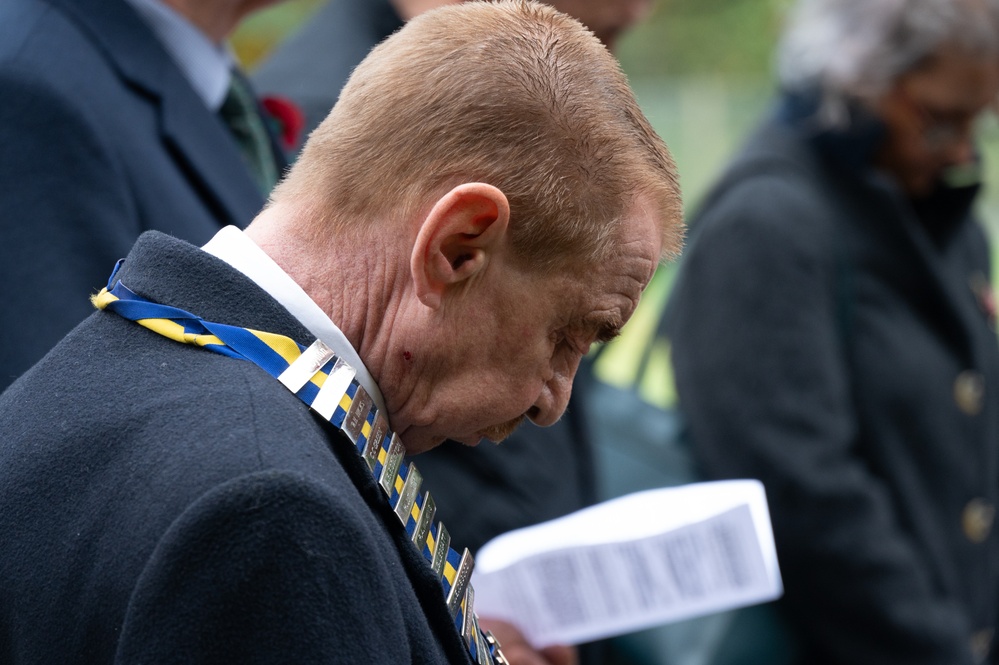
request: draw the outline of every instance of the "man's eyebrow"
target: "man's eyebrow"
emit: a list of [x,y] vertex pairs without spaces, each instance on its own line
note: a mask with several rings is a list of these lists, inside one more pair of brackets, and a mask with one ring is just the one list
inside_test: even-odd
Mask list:
[[588,326],[594,333],[595,342],[608,342],[620,335],[622,325],[619,318],[615,316],[596,316],[587,321]]

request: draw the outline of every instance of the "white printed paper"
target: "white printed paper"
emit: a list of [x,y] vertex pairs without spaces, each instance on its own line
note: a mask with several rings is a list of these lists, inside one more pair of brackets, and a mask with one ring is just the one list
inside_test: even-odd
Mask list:
[[473,579],[476,595],[475,610],[480,617],[500,618],[517,626],[532,645],[539,648],[553,644],[576,644],[706,614],[771,600],[781,595],[782,589],[764,490],[757,480],[701,483],[641,492],[615,499],[549,522],[503,534],[486,544],[478,553]]

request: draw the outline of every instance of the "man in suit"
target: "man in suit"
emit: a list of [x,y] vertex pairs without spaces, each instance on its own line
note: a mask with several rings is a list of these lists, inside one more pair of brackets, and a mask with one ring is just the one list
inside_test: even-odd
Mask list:
[[[675,169],[667,149],[642,114],[613,58],[578,22],[535,2],[467,3],[424,14],[375,50],[356,70],[328,119],[314,132],[297,163],[247,230],[224,228],[202,249],[157,232],[145,233],[96,298],[97,311],[0,397],[0,659],[4,662],[293,662],[436,663],[503,662],[476,623],[468,582],[471,560],[440,524],[415,466],[400,466],[404,454],[431,449],[447,437],[473,445],[483,438],[502,439],[524,419],[551,425],[564,411],[579,360],[591,343],[614,335],[630,316],[662,256],[678,251],[682,222]],[[539,657],[521,644],[509,662]],[[564,650],[540,656],[566,663]]]
[[244,80],[238,74],[223,41],[245,15],[265,3],[259,0],[188,2],[180,0],[8,0],[0,4],[0,95],[5,101],[0,110],[0,162],[0,276],[10,292],[0,320],[5,335],[0,350],[0,391],[32,364],[88,313],[86,298],[102,286],[107,263],[123,256],[141,232],[154,228],[200,244],[225,224],[245,226],[262,206],[265,194],[285,164],[263,125]]
[[797,663],[812,665],[966,665],[999,662],[999,535],[994,524],[999,492],[999,351],[986,234],[970,213],[980,188],[973,130],[976,119],[999,94],[999,4],[993,0],[801,0],[785,35],[779,63],[783,94],[697,214],[667,313],[679,402],[697,458],[711,478],[758,477],[766,486],[785,593],[779,604],[800,649]]

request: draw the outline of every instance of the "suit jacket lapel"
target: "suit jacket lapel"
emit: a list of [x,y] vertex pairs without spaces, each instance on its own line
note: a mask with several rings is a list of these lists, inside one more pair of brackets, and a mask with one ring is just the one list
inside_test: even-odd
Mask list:
[[165,141],[175,150],[178,160],[184,163],[191,179],[201,185],[207,195],[212,196],[229,219],[225,221],[245,228],[263,205],[263,198],[227,129],[219,118],[205,107],[202,101],[194,94],[186,80],[178,73],[167,78],[161,104],[161,133]]
[[161,137],[197,191],[208,200],[221,225],[234,224],[244,228],[262,207],[264,200],[241,158],[238,148],[220,119],[205,106],[152,32],[135,12],[122,0],[49,0],[84,28],[103,50],[123,80],[157,106]]

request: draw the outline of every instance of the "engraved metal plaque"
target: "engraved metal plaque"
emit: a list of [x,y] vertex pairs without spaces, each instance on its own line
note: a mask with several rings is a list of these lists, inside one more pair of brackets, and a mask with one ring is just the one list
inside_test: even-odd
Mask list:
[[501,645],[490,630],[483,633],[483,637],[488,647],[493,649],[492,658],[491,662],[497,665],[508,665],[508,664],[501,650]]
[[388,431],[388,424],[386,418],[377,412],[363,452],[363,456],[370,469],[373,473],[378,460],[378,454],[386,435]]
[[373,405],[373,400],[362,386],[358,385],[351,406],[346,415],[342,428],[352,443],[357,443],[362,428],[368,416]]
[[395,507],[395,512],[401,523],[405,526],[410,516],[422,483],[422,476],[413,463],[410,462],[406,479],[400,494],[399,499]]
[[401,442],[397,436],[393,433],[379,480],[379,483],[388,496],[391,497],[393,483],[404,458],[405,452]]
[[278,376],[278,380],[295,394],[331,359],[335,356],[334,350],[318,339],[310,346]]
[[426,543],[429,532],[432,526],[436,511],[436,507],[435,502],[429,492],[425,491],[420,515],[418,520],[411,540],[421,553]]
[[431,566],[435,576],[439,581],[442,577],[447,555],[450,547],[450,535],[442,523],[438,521],[438,526]]
[[334,366],[311,406],[315,411],[328,420],[332,418],[339,404],[356,373],[352,367],[342,360],[338,358]]
[[453,586],[451,588],[447,598],[447,605],[452,617],[455,617],[465,592],[468,587],[474,563],[472,556],[469,550],[465,548],[462,555]]
[[473,641],[476,641],[476,634],[473,608],[474,602],[474,588],[469,584],[464,595],[464,611],[462,623],[461,634],[465,640],[467,645],[470,647]]
[[490,647],[485,638],[479,626],[477,617],[475,617],[475,631],[477,640],[478,660],[479,665],[492,665],[492,660],[490,652]]

